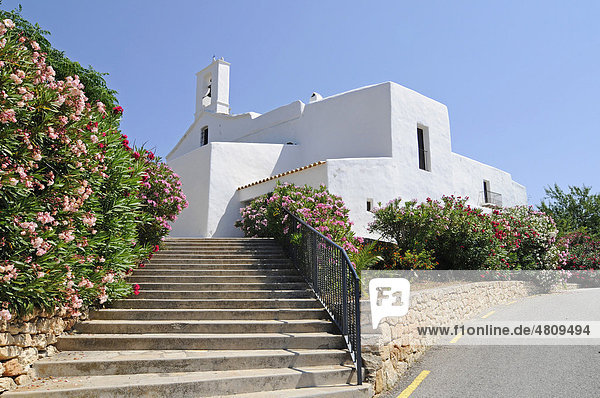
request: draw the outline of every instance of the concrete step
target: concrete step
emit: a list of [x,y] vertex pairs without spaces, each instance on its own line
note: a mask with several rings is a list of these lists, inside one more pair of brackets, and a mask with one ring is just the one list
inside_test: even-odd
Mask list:
[[208,254],[221,255],[225,253],[228,254],[233,254],[258,255],[262,254],[271,255],[285,255],[285,253],[282,249],[277,247],[267,248],[256,248],[234,247],[199,246],[182,245],[182,246],[173,247],[154,253],[154,256],[160,255],[177,254],[201,254],[205,255]]
[[221,270],[225,271],[232,270],[245,270],[249,271],[260,270],[292,270],[297,273],[297,269],[290,263],[264,265],[256,264],[179,264],[171,262],[164,262],[166,263],[146,264],[138,269],[160,270],[164,269],[191,270],[196,270],[200,271],[207,270]]
[[250,348],[255,350],[260,349],[341,349],[345,348],[345,342],[342,336],[329,333],[267,333],[233,334],[164,334],[89,334],[67,335],[59,338],[56,347],[62,351],[90,351],[141,350],[244,350]]
[[295,368],[259,369],[236,370],[209,372],[154,373],[146,374],[98,376],[85,376],[47,379],[39,381],[32,386],[38,386],[33,392],[30,385],[2,395],[8,397],[44,397],[48,398],[81,397],[131,397],[135,396],[170,397],[199,397],[225,395],[264,391],[283,390],[316,386],[338,385],[350,382],[355,378],[354,370],[351,366],[338,365]]
[[283,398],[319,398],[323,397],[328,398],[369,398],[373,397],[373,387],[369,384],[364,384],[360,386],[354,385],[342,384],[340,385],[333,385],[322,387],[307,387],[295,389],[268,391],[221,396],[220,398]]
[[149,265],[158,264],[179,264],[177,265],[190,264],[205,265],[212,264],[235,265],[256,265],[271,266],[285,264],[291,264],[290,259],[280,258],[267,259],[259,258],[252,259],[251,257],[245,258],[217,258],[213,257],[199,258],[191,258],[173,259],[167,256],[160,258],[152,258],[148,263]]
[[270,269],[272,268],[246,270],[234,269],[181,269],[176,267],[170,268],[152,268],[148,266],[147,267],[134,269],[133,276],[283,276],[290,275],[297,276],[300,274],[294,269],[287,268],[281,269]]
[[112,309],[105,309],[92,311],[90,315],[90,319],[117,320],[124,320],[128,319],[135,320],[237,320],[283,320],[306,319],[330,319],[326,310],[322,308],[306,309],[289,309],[284,308],[236,310],[228,309],[174,309],[170,310],[158,309]]
[[234,237],[225,237],[221,238],[217,237],[206,238],[190,237],[174,237],[170,236],[165,238],[164,243],[177,242],[187,241],[198,242],[224,242],[228,243],[233,242],[243,242],[265,244],[271,242],[277,242],[274,238],[270,238],[266,237],[262,238]]
[[293,275],[287,274],[272,276],[267,275],[241,276],[213,276],[209,275],[201,276],[149,276],[135,274],[127,278],[128,282],[135,283],[161,283],[165,284],[188,283],[273,283],[285,283],[304,282],[304,279],[299,275]]
[[184,290],[195,291],[218,290],[289,290],[306,289],[307,285],[306,282],[295,282],[287,283],[174,283],[170,284],[156,283],[139,283],[141,290],[171,290],[180,291]]
[[198,248],[217,249],[233,249],[256,250],[282,250],[282,247],[276,243],[270,242],[267,244],[259,244],[252,242],[170,242],[163,245],[160,251],[166,251],[176,249],[185,249],[190,248],[194,249]]
[[190,243],[204,243],[208,244],[212,243],[229,244],[254,244],[258,245],[263,246],[270,244],[278,244],[276,240],[272,238],[206,238],[197,238],[193,237],[187,238],[169,237],[164,240],[163,244],[179,243],[183,242]]
[[286,256],[281,253],[270,254],[264,253],[257,254],[247,253],[231,253],[226,251],[222,251],[218,254],[206,253],[186,253],[168,251],[154,254],[151,261],[156,261],[166,259],[180,260],[181,259],[196,259],[200,261],[208,259],[233,260],[289,260]]
[[274,308],[322,308],[322,304],[318,300],[313,298],[309,299],[186,299],[139,299],[121,299],[112,304],[112,308],[129,309],[251,309]]
[[137,298],[144,299],[266,299],[297,298],[315,298],[313,291],[309,289],[303,290],[254,290],[250,291],[238,290],[228,290],[224,291],[220,290],[210,291],[179,291],[157,290],[141,290]]
[[153,373],[218,371],[244,369],[260,369],[298,367],[328,365],[353,364],[348,350],[340,349],[319,349],[315,350],[299,349],[292,351],[279,349],[273,350],[192,351],[188,350],[144,351],[72,351],[62,352],[52,357],[36,362],[34,366],[39,377],[56,377],[109,375]]
[[200,333],[215,334],[271,333],[339,333],[334,324],[327,320],[227,320],[168,321],[153,320],[125,320],[121,321],[111,320],[92,320],[78,323],[75,328],[75,333],[92,334],[139,334],[150,333],[154,334],[161,333],[187,333],[196,334]]

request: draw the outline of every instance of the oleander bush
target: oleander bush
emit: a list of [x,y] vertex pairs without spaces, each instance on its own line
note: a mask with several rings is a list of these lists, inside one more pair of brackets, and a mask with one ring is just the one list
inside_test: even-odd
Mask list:
[[[185,203],[175,176],[143,148],[132,148],[118,129],[123,109],[119,106],[107,109],[102,102],[89,103],[77,75],[57,81],[54,69],[48,65],[38,43],[22,35],[11,20],[5,18],[0,24],[0,290],[1,316],[5,319],[31,312],[35,308],[50,310],[65,306],[73,316],[78,316],[81,306],[101,303],[130,294],[133,288],[122,279],[134,267],[158,249],[155,245],[166,232],[165,220],[173,220]],[[153,192],[161,191],[157,198],[155,207],[148,199]],[[167,192],[169,184],[173,192]]]
[[356,237],[351,228],[353,224],[349,219],[349,212],[341,198],[328,192],[325,186],[314,188],[307,186],[301,187],[286,183],[282,184],[278,183],[273,192],[255,199],[247,206],[240,209],[242,218],[236,222],[236,227],[240,228],[247,237],[273,237],[281,241],[286,236],[291,235],[292,241],[298,238],[295,231],[290,231],[286,223],[288,216],[281,211],[282,207],[294,214],[345,250],[357,271],[363,269],[376,262],[378,256],[369,250],[362,253],[359,249],[364,240],[360,237]]
[[294,232],[289,230],[285,224],[288,216],[281,212],[282,207],[299,217],[325,236],[341,246],[349,253],[354,253],[358,252],[357,246],[363,239],[355,237],[351,229],[352,223],[348,216],[349,212],[341,198],[328,192],[325,186],[314,188],[308,186],[300,187],[292,184],[278,183],[273,192],[256,198],[247,206],[240,210],[242,217],[235,225],[243,231],[246,237],[270,237],[279,238]]
[[50,32],[41,28],[38,24],[33,24],[25,19],[21,16],[22,8],[20,5],[14,10],[10,11],[4,10],[0,10],[0,20],[8,19],[12,20],[15,25],[14,29],[21,33],[38,44],[40,48],[39,52],[45,54],[46,64],[53,67],[56,74],[55,77],[58,80],[63,80],[68,76],[78,75],[80,81],[84,86],[83,91],[93,104],[98,101],[103,102],[107,108],[111,109],[119,104],[116,96],[117,92],[107,87],[104,77],[108,73],[102,73],[95,70],[92,66],[84,67],[77,62],[70,59],[63,52],[53,47],[47,38],[50,34]]
[[146,167],[142,175],[141,187],[138,196],[142,201],[144,212],[152,216],[151,221],[138,225],[138,237],[140,244],[153,246],[155,250],[163,237],[167,235],[171,229],[170,223],[176,220],[179,213],[188,206],[187,200],[181,188],[181,182],[178,175],[166,164],[157,160],[155,156],[152,152],[144,150],[141,155],[134,153],[134,155],[146,160]]
[[564,236],[560,239],[560,243],[566,247],[567,251],[564,262],[560,267],[561,269],[568,270],[600,270],[600,240],[595,239],[589,235],[579,232],[574,232]]
[[564,258],[564,254],[556,244],[557,229],[551,217],[530,207],[514,207],[486,213],[477,208],[473,208],[466,204],[467,199],[453,196],[444,196],[441,201],[428,199],[423,204],[412,201],[403,202],[399,198],[376,210],[374,220],[369,227],[371,232],[377,232],[385,239],[396,241],[398,250],[386,256],[387,267],[405,268],[413,262],[419,268],[462,269],[555,269]]

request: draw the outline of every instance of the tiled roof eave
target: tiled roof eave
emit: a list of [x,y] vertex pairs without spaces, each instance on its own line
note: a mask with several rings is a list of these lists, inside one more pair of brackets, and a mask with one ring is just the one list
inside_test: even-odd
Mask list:
[[291,170],[272,176],[237,188],[237,190],[241,190],[266,182],[276,179],[298,172],[314,167],[325,164],[327,161],[318,161],[302,167]]

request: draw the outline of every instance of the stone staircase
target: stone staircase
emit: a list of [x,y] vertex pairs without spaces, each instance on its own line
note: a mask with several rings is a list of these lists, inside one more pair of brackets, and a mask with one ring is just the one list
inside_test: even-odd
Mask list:
[[278,245],[272,239],[194,239],[170,238],[146,267],[135,270],[129,281],[141,286],[140,295],[115,302],[110,308],[92,312],[90,320],[77,324],[74,333],[60,338],[57,345],[61,353],[34,364],[40,380],[4,395],[8,397],[230,397],[372,397],[370,385],[357,386],[355,370],[343,338],[320,303]]

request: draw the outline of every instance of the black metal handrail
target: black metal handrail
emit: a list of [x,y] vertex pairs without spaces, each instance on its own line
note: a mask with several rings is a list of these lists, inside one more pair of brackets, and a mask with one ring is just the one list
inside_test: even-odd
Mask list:
[[284,219],[284,226],[283,245],[291,259],[313,290],[343,335],[357,370],[357,384],[362,384],[361,336],[360,327],[360,280],[345,250],[283,207]]

